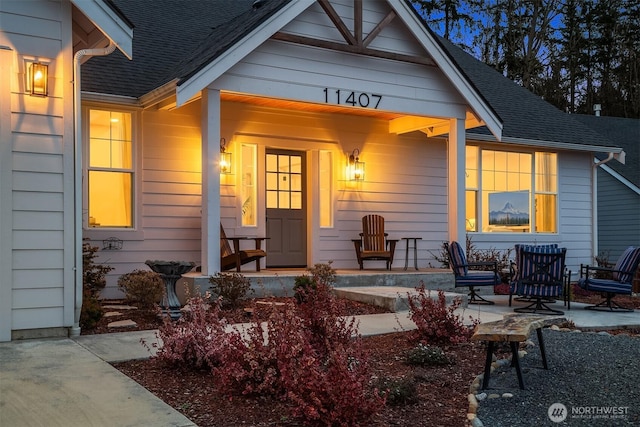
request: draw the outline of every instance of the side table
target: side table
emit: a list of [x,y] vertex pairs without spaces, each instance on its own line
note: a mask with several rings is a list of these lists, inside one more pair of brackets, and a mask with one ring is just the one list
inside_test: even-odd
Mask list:
[[404,237],[401,239],[406,241],[405,252],[405,261],[404,270],[407,270],[408,266],[408,259],[409,255],[410,243],[412,240],[413,244],[414,266],[415,270],[418,270],[417,257],[417,240],[421,240],[423,238],[417,237]]

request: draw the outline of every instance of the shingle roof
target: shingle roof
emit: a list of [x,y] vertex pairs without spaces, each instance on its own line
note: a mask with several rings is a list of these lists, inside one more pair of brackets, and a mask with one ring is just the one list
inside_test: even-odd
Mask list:
[[[574,119],[572,115],[566,114],[526,89],[508,79],[491,67],[474,58],[470,55],[444,38],[438,36],[438,41],[462,71],[495,110],[503,121],[503,139],[518,138],[542,141],[559,142],[589,145],[612,146],[618,146],[602,136],[583,126]],[[490,134],[486,128],[470,129],[468,133]]]
[[[292,0],[264,0],[259,8],[252,8],[253,0],[156,0],[152,1],[134,0],[111,0],[129,19],[135,26],[133,45],[133,61],[128,61],[119,51],[104,57],[91,58],[82,68],[82,83],[83,91],[133,97],[137,98],[173,80],[183,82],[247,35],[269,16],[276,12]],[[512,82],[490,67],[477,60],[445,39],[437,37],[438,41],[449,56],[503,121],[503,139],[516,138],[587,145],[618,146],[599,134],[583,126],[570,115],[565,114],[525,89]],[[477,128],[468,132],[490,134],[486,128]]]
[[[609,167],[640,188],[640,120],[636,119],[589,115],[581,115],[577,114],[572,117],[611,140],[624,149],[626,156],[625,164],[613,160],[606,163]],[[595,156],[602,160],[607,157],[606,154],[599,153]]]
[[133,60],[129,61],[118,51],[108,56],[92,58],[82,66],[82,83],[83,91],[134,97],[137,98],[204,65],[192,59],[197,52],[220,52],[249,32],[256,21],[270,12],[274,4],[281,6],[282,0],[265,1],[262,7],[254,9],[252,5],[255,0],[155,0],[151,1],[139,0],[111,0],[122,11],[135,26],[133,44]]

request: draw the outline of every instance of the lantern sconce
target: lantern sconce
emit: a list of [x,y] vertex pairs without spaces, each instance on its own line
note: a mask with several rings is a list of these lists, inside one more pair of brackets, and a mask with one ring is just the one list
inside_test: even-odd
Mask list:
[[221,137],[220,142],[220,170],[221,174],[231,174],[232,157],[231,153],[226,152],[226,139]]
[[365,163],[360,161],[359,158],[360,150],[355,148],[348,158],[347,172],[348,170],[348,180],[353,181],[363,181],[365,173]]
[[37,62],[34,62],[29,64],[28,82],[30,94],[34,96],[39,96],[44,97],[48,96],[48,66],[49,65]]

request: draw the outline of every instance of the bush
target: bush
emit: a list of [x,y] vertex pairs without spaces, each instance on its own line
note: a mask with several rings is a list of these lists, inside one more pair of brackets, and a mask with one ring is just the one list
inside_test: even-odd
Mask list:
[[453,344],[468,341],[479,321],[478,319],[472,319],[472,327],[470,328],[464,325],[461,316],[455,314],[455,310],[461,305],[461,298],[455,298],[451,305],[447,306],[444,291],[439,290],[437,300],[430,298],[430,291],[425,290],[424,283],[417,289],[418,295],[408,294],[408,301],[411,320],[416,324],[418,339],[427,343],[436,345],[449,344]]
[[406,359],[407,363],[411,365],[426,366],[432,366],[447,365],[452,363],[441,348],[436,346],[426,345],[419,342],[417,346],[407,352]]
[[[470,236],[466,234],[466,242],[465,253],[468,262],[489,262],[497,261],[498,272],[509,269],[511,262],[510,258],[512,250],[511,248],[505,251],[501,251],[492,247],[483,250],[477,249]],[[436,254],[430,252],[434,259],[440,263],[442,268],[450,268],[448,249],[449,242],[443,242],[441,246],[440,251]]]
[[322,284],[331,289],[335,283],[336,279],[336,272],[331,266],[332,261],[325,264],[319,263],[308,269],[310,274],[301,275],[295,278],[293,290],[295,299],[299,303],[304,302],[306,294],[310,292],[315,292],[318,284]]
[[212,276],[208,279],[211,284],[210,290],[216,295],[222,299],[221,303],[224,307],[231,308],[239,307],[241,301],[247,298],[247,293],[253,293],[249,279],[239,273],[217,273],[216,276]]
[[386,401],[389,405],[396,406],[418,403],[418,396],[416,384],[414,380],[404,377],[400,378],[383,378],[377,381],[377,385],[386,399]]
[[167,364],[194,369],[211,369],[220,365],[222,360],[231,358],[225,353],[234,351],[243,345],[241,335],[237,331],[226,332],[228,324],[225,319],[220,316],[220,304],[208,304],[209,295],[202,296],[197,295],[188,300],[189,309],[176,321],[172,321],[167,315],[156,336],[163,342],[156,355],[159,359]]
[[127,302],[136,305],[141,309],[146,310],[152,309],[160,302],[164,292],[164,282],[160,275],[154,272],[146,270],[134,270],[134,271],[121,275],[117,283],[119,289],[123,291]]
[[83,299],[79,323],[80,328],[91,329],[95,327],[104,314],[99,299],[100,293],[106,285],[106,274],[113,269],[113,267],[96,263],[95,260],[99,248],[91,245],[86,240],[83,244]]

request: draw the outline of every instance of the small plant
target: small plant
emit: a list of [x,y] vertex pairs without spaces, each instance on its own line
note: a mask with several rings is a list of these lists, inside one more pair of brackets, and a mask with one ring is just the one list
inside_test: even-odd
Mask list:
[[106,285],[106,274],[111,271],[113,267],[101,264],[95,263],[96,253],[99,249],[86,241],[83,244],[83,300],[79,322],[81,328],[91,329],[95,327],[103,315],[103,310],[100,304],[99,297],[101,292]]
[[[512,249],[507,249],[505,252],[491,247],[483,250],[477,249],[470,236],[466,234],[466,245],[465,250],[467,261],[471,263],[474,262],[489,262],[497,261],[498,272],[509,269]],[[435,254],[431,252],[430,253],[436,261],[440,263],[442,268],[450,268],[448,249],[449,242],[443,242],[438,253]]]
[[451,363],[448,357],[440,347],[428,345],[419,342],[417,346],[407,352],[406,359],[407,363],[411,365],[426,366],[434,366],[447,365]]
[[154,272],[146,270],[134,270],[134,271],[121,275],[117,283],[119,289],[123,291],[127,302],[136,305],[143,310],[152,310],[160,301],[164,292],[164,283],[160,275]]
[[239,273],[224,273],[220,272],[208,279],[211,284],[210,290],[217,296],[220,297],[223,307],[230,308],[234,308],[239,306],[241,301],[247,298],[248,293],[253,293],[249,279]]
[[394,406],[398,406],[417,403],[418,399],[418,395],[415,381],[405,377],[399,378],[383,378],[378,380],[376,385],[380,389],[388,404]]
[[308,269],[309,274],[300,275],[295,278],[293,290],[295,299],[299,303],[304,302],[307,294],[317,291],[318,284],[322,284],[329,290],[331,290],[336,280],[336,272],[331,266],[332,261],[325,264],[319,263]]
[[435,345],[452,344],[468,341],[479,321],[470,317],[472,324],[471,328],[464,325],[462,318],[454,312],[461,305],[461,298],[455,298],[451,304],[447,305],[444,291],[438,290],[438,298],[435,300],[431,298],[430,291],[425,290],[424,284],[415,289],[419,292],[417,295],[408,294],[408,301],[410,312],[410,317],[417,327],[417,333],[419,340]]

